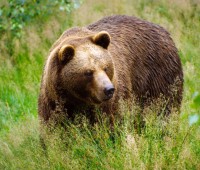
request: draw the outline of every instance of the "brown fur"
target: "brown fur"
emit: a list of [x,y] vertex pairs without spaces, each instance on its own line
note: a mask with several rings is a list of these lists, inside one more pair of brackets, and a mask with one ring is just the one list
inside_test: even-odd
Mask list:
[[[95,107],[99,108],[110,116],[112,123],[115,114],[118,109],[118,104],[120,99],[126,100],[135,98],[141,107],[143,107],[163,95],[167,103],[167,108],[170,112],[172,106],[179,108],[182,100],[183,76],[181,63],[178,54],[177,50],[168,32],[160,26],[144,21],[134,17],[124,16],[111,16],[103,19],[84,28],[73,28],[65,31],[53,46],[51,50],[45,66],[42,80],[38,106],[40,119],[47,121],[52,117],[58,107],[64,113],[70,117],[74,117],[77,112],[81,112],[87,114],[92,121],[95,119],[93,111]],[[113,84],[115,89],[113,97],[109,100],[103,101],[105,97],[103,93],[103,88],[107,85]]]

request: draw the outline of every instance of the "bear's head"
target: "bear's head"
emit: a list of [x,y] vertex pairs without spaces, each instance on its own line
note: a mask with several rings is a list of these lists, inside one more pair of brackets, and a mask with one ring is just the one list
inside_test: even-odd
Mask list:
[[88,104],[99,104],[112,98],[115,89],[113,81],[114,77],[114,68],[112,59],[111,55],[108,50],[108,47],[110,43],[110,36],[106,31],[102,31],[92,35],[83,36],[85,37],[72,36],[65,38],[52,53],[47,61],[45,69],[48,75],[47,78],[50,80],[46,82],[50,88],[49,90],[54,90],[58,95],[64,97],[69,99],[67,100],[75,100],[87,103]]

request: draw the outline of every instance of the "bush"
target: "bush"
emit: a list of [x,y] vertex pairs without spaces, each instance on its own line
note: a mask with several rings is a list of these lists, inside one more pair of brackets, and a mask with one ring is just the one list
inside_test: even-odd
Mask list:
[[41,24],[40,25],[41,28],[51,16],[59,16],[64,13],[64,14],[69,15],[72,11],[75,8],[79,7],[79,0],[75,1],[69,0],[46,0],[48,1],[37,0],[31,1],[33,0],[8,0],[8,2],[4,2],[0,7],[0,35],[1,33],[0,39],[3,43],[0,44],[0,50],[4,49],[9,56],[13,56],[14,52],[15,44],[14,46],[15,42],[16,39],[20,39],[22,36],[23,32],[27,26],[32,24],[33,23]]
[[68,13],[72,11],[73,7],[73,2],[69,0],[49,0],[45,1],[37,0],[31,1],[33,0],[8,0],[8,3],[5,4],[1,6],[0,13],[0,32],[1,34],[10,33],[15,37],[19,37],[21,36],[21,32],[26,25],[34,20],[40,19],[41,23],[42,22],[49,16],[54,14],[55,13],[64,12]]

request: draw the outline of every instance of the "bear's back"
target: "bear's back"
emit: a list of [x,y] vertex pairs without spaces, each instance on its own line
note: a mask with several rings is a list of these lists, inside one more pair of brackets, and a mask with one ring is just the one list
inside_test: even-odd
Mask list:
[[[106,17],[92,24],[87,27],[89,30],[97,32],[100,31],[107,31],[111,36],[111,43],[109,49],[113,57],[118,78],[120,80],[119,85],[122,87],[127,88],[126,91],[133,91],[136,96],[145,102],[146,99],[157,98],[161,94],[172,97],[171,94],[170,87],[174,84],[178,91],[174,98],[175,102],[181,104],[182,96],[183,76],[181,63],[178,55],[178,51],[175,46],[175,45],[168,32],[162,27],[158,25],[139,19],[135,17],[120,15],[116,15],[114,16]],[[133,85],[130,88],[129,84]],[[177,79],[178,83],[176,84]]]

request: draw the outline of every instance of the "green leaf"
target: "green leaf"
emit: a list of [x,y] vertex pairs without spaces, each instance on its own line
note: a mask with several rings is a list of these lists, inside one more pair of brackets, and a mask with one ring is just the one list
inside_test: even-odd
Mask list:
[[199,94],[196,98],[195,96],[194,102],[195,104],[200,106],[200,96]]
[[200,108],[200,96],[199,92],[195,92],[192,97],[193,98],[193,102],[191,106],[192,106],[192,108],[196,109]]

